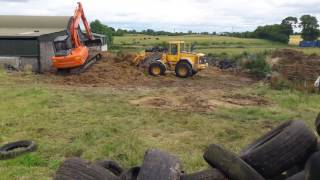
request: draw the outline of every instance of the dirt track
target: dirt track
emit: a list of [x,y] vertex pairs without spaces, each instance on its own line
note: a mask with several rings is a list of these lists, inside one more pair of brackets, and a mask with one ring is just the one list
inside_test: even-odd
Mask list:
[[[138,106],[165,109],[172,109],[184,111],[210,111],[218,107],[223,107],[232,108],[244,106],[256,106],[269,104],[264,98],[247,95],[245,96],[233,93],[235,91],[250,86],[257,82],[244,74],[239,73],[235,74],[231,72],[224,72],[212,67],[189,79],[182,79],[178,78],[171,72],[162,77],[152,77],[142,70],[132,65],[131,60],[133,57],[130,55],[125,55],[119,58],[109,54],[105,54],[101,60],[86,72],[80,75],[59,76],[54,73],[45,74],[43,79],[46,83],[62,85],[85,87],[109,87],[123,89],[129,88],[152,89],[154,92],[152,96],[148,95],[129,100],[129,103]],[[161,89],[168,89],[163,92],[157,92]]]

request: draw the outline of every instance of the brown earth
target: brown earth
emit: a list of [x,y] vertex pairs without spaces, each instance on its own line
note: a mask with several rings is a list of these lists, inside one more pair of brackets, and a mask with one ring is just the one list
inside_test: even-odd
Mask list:
[[277,86],[277,81],[288,81],[290,85],[299,90],[310,91],[314,90],[314,83],[320,74],[320,56],[314,55],[307,55],[302,52],[294,50],[286,49],[282,49],[284,50],[279,50],[274,52],[269,60],[269,64],[272,64],[272,69],[275,73],[272,79],[272,86]]
[[46,83],[82,87],[109,87],[119,89],[135,88],[140,90],[151,89],[152,95],[148,93],[139,97],[134,97],[128,101],[135,106],[146,107],[161,109],[171,109],[181,111],[199,111],[204,112],[211,111],[218,107],[235,108],[246,106],[254,106],[267,105],[268,103],[264,98],[253,96],[236,94],[235,91],[252,85],[257,82],[247,75],[237,72],[236,74],[229,71],[228,72],[219,70],[217,68],[211,67],[199,73],[195,76],[187,79],[181,79],[176,77],[173,72],[168,72],[165,76],[159,77],[154,77],[147,75],[147,72],[135,66],[131,62],[134,56],[129,54],[118,57],[111,54],[104,54],[102,60],[93,66],[84,73],[79,75],[70,75],[64,76],[53,73],[48,73],[41,77]]
[[110,54],[104,54],[102,60],[97,63],[85,72],[79,75],[58,75],[55,73],[48,73],[41,77],[46,82],[55,84],[77,86],[106,87],[104,86],[119,87],[134,87],[138,86],[155,87],[186,87],[202,89],[214,89],[235,88],[240,87],[254,83],[255,81],[251,79],[248,75],[239,73],[235,75],[229,72],[223,72],[215,68],[211,67],[195,76],[187,79],[182,79],[178,78],[171,72],[167,73],[166,76],[156,77],[149,76],[146,71],[134,66],[131,61],[135,57],[131,54],[127,54],[120,57]]

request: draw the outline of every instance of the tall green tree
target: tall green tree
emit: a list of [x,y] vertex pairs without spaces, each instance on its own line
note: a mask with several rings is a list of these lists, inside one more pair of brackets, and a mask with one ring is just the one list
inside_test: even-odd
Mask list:
[[312,41],[317,40],[320,34],[319,29],[318,30],[319,26],[318,21],[316,17],[309,15],[303,15],[300,19],[300,27],[302,27],[302,38],[307,41]]
[[289,16],[290,17],[288,17],[283,20],[282,20],[281,24],[283,27],[285,33],[289,35],[295,34],[294,33],[294,28],[297,27],[298,22],[298,18]]
[[283,43],[288,43],[290,38],[290,34],[288,31],[287,27],[284,26],[280,24],[275,24],[273,25],[259,26],[252,34],[253,37],[257,38],[266,39]]
[[91,31],[95,33],[106,35],[107,39],[107,41],[108,45],[112,45],[113,41],[113,33],[115,32],[114,28],[110,27],[109,27],[106,25],[102,24],[99,20],[96,20],[90,23]]

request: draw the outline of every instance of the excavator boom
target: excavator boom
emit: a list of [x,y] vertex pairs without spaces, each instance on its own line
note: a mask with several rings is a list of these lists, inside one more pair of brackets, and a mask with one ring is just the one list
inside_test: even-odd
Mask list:
[[89,24],[85,16],[85,15],[82,4],[79,2],[78,1],[78,6],[75,11],[73,18],[72,16],[72,21],[73,21],[70,27],[70,30],[73,42],[75,43],[75,47],[78,47],[82,45],[79,35],[78,36],[80,22],[82,21],[86,30],[86,35],[89,40],[93,40],[94,38],[91,31]]

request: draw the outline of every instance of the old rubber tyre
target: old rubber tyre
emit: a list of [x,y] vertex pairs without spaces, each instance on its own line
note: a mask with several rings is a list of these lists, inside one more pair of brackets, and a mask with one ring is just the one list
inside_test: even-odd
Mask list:
[[144,161],[142,165],[137,179],[140,180],[179,180],[181,175],[182,170],[181,169],[181,164],[180,160],[176,157],[164,152],[155,149],[151,149],[146,152],[146,153],[144,157]]
[[227,177],[228,178],[234,180],[265,180],[262,176],[246,163],[236,155],[233,153],[226,150],[220,146],[216,145],[212,144],[214,145],[210,145],[208,149],[206,150],[204,154],[204,158],[209,165],[223,172]]
[[149,74],[153,76],[159,76],[164,75],[166,71],[166,67],[160,62],[156,62],[152,63],[149,67]]
[[314,153],[309,159],[306,164],[305,171],[305,179],[308,180],[320,180],[320,170],[319,172],[320,165],[320,152],[316,152],[318,153]]
[[317,117],[315,122],[316,130],[317,132],[319,136],[320,134],[320,112]]
[[182,175],[180,179],[183,180],[227,180],[227,179],[223,174],[223,173],[216,169],[208,169],[203,171],[191,174],[183,175]]
[[95,165],[98,165],[108,170],[114,174],[114,175],[119,176],[123,173],[124,170],[123,169],[117,162],[108,160],[99,160],[101,161],[97,161],[96,160]]
[[104,168],[100,166],[96,165],[90,165],[89,163],[82,160],[78,158],[73,158],[66,160],[60,167],[56,173],[54,180],[119,180],[119,178],[115,176],[110,172]]
[[123,172],[120,177],[120,180],[137,180],[139,173],[141,168],[139,167],[133,167]]
[[240,157],[261,174],[265,177],[270,178],[277,176],[283,172],[290,169],[296,165],[304,164],[310,155],[315,151],[317,144],[317,138],[313,132],[309,129],[303,121],[288,121],[279,126],[260,138],[244,149],[240,155]]
[[1,147],[0,148],[0,158],[1,160],[13,158],[20,155],[28,152],[32,152],[36,150],[37,149],[37,145],[33,142],[28,140],[22,140],[24,141],[20,141],[9,143]]
[[193,72],[192,67],[188,62],[182,61],[183,62],[179,62],[176,66],[175,71],[177,77],[183,78],[187,78],[193,75]]
[[305,180],[305,172],[303,171],[301,172],[286,179],[287,180]]

